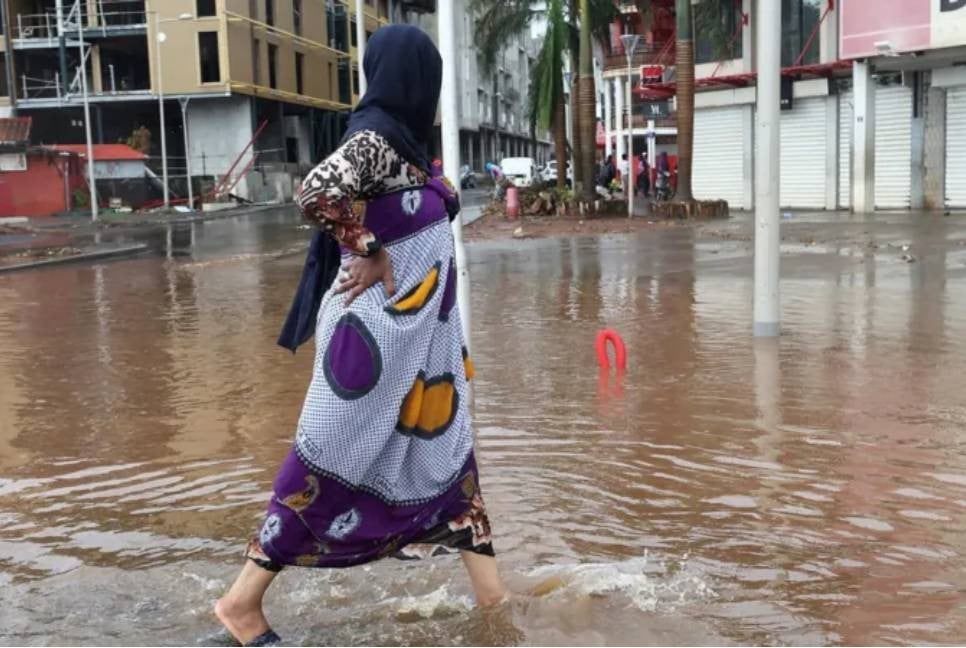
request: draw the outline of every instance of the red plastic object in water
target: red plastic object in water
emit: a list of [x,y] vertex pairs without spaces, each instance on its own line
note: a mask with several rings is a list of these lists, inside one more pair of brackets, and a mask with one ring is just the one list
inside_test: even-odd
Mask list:
[[611,329],[604,329],[598,333],[595,344],[598,361],[600,368],[606,370],[610,369],[610,361],[607,350],[607,346],[608,342],[612,344],[614,348],[615,362],[617,368],[620,372],[626,370],[626,346],[621,336],[615,331]]
[[515,219],[519,217],[520,207],[518,189],[515,187],[508,187],[506,190],[506,210],[507,216],[511,219]]

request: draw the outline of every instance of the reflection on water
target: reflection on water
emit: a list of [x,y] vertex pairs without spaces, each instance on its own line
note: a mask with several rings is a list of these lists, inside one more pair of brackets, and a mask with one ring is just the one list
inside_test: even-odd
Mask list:
[[[966,232],[953,221],[817,228],[841,237],[799,246],[789,237],[783,286],[785,337],[779,342],[750,340],[750,251],[741,240],[713,241],[686,227],[647,232],[637,237],[478,244],[472,248],[476,412],[484,483],[503,563],[514,589],[532,593],[493,613],[473,612],[465,578],[452,560],[413,565],[388,562],[336,573],[287,570],[267,602],[274,624],[298,641],[378,644],[855,643],[956,642],[966,629],[963,529],[966,518],[965,394],[958,379],[966,352]],[[241,547],[259,520],[277,464],[287,451],[311,369],[311,348],[292,356],[273,345],[297,278],[306,234],[288,214],[163,229],[149,237],[155,254],[129,261],[51,269],[0,278],[0,610],[0,643],[217,643],[209,605],[233,577]],[[601,380],[594,356],[593,337],[603,326],[620,330],[630,350],[628,375]],[[920,262],[906,265],[888,246],[896,241],[911,245]]]

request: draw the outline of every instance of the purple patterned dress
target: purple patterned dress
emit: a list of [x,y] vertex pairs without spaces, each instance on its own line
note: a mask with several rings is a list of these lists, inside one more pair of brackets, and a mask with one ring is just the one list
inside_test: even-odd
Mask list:
[[493,555],[488,521],[481,495],[473,450],[474,436],[466,403],[472,370],[464,342],[457,304],[453,241],[446,208],[456,199],[448,186],[404,161],[381,136],[365,130],[353,136],[305,178],[298,201],[305,215],[341,242],[345,261],[353,254],[368,255],[384,247],[392,258],[397,294],[387,299],[381,282],[370,288],[346,308],[344,296],[328,292],[323,299],[316,328],[317,349],[312,381],[303,406],[294,445],[275,479],[273,496],[260,532],[248,547],[247,556],[269,570],[285,566],[346,567],[390,556],[409,558],[455,549]]

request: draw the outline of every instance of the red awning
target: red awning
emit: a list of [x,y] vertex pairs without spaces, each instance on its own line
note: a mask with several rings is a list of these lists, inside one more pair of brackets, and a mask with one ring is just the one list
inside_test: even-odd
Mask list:
[[[837,61],[832,63],[788,67],[782,70],[782,76],[797,78],[805,77],[824,78],[831,78],[835,72],[852,69],[852,61]],[[757,72],[732,75],[707,77],[696,80],[695,85],[696,89],[716,89],[746,87],[754,84],[757,79]],[[676,93],[676,82],[671,82],[638,85],[635,91],[639,97],[645,101],[659,101],[674,97]]]

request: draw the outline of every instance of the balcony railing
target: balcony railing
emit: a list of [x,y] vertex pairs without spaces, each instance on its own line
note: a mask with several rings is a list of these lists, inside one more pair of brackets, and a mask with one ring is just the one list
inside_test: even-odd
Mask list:
[[[632,58],[632,67],[637,68],[643,65],[659,64],[674,65],[675,48],[673,44],[661,43],[639,45]],[[604,61],[606,70],[627,67],[627,58],[624,50],[612,49],[605,53]]]

